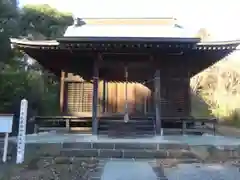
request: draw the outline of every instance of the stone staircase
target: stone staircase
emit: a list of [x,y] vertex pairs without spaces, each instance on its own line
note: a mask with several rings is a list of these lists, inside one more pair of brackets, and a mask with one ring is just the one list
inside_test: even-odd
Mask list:
[[155,135],[155,130],[154,119],[151,117],[129,117],[129,120],[126,124],[122,116],[120,117],[103,118],[99,119],[99,135],[107,135],[113,137],[119,138],[124,137],[150,137]]
[[103,138],[102,142],[100,139],[98,142],[92,142],[70,143],[63,143],[61,151],[61,157],[87,157],[108,158],[129,159],[133,158],[140,159],[174,159],[178,158],[183,159],[181,158],[188,159],[198,159],[198,156],[192,152],[189,146],[185,144],[176,144],[152,143],[142,142],[139,138],[138,142],[132,143],[134,142],[130,142],[124,141],[120,142],[116,139],[113,139],[113,142],[105,142]]

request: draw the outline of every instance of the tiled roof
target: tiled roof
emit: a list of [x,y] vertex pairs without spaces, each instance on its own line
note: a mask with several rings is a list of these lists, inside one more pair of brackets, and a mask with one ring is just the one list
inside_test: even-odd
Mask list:
[[68,27],[63,37],[186,37],[194,37],[196,34],[190,34],[183,28],[177,23],[176,19],[172,18],[146,18],[140,19],[136,18],[122,19],[94,19],[79,19],[79,18],[75,21],[75,25]]
[[156,25],[84,25],[79,27],[73,26],[68,27],[64,35],[64,37],[182,37],[184,38],[189,37],[194,37],[194,35],[192,34],[187,33],[184,29],[170,26]]

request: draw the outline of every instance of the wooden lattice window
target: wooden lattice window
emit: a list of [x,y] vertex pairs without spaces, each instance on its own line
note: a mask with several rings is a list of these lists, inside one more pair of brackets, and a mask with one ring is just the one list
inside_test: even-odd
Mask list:
[[92,112],[92,94],[93,86],[91,83],[81,82],[71,82],[67,84],[67,102],[68,112]]

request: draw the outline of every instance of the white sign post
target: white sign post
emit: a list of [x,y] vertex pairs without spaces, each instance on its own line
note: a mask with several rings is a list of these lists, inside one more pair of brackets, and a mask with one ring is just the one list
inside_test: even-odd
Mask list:
[[2,159],[3,162],[6,162],[7,158],[8,141],[9,133],[13,132],[12,131],[13,115],[1,114],[0,115],[0,133],[5,133],[4,144],[4,149]]
[[26,128],[27,118],[28,101],[25,99],[24,98],[21,102],[20,112],[19,125],[19,129],[17,143],[17,154],[16,163],[19,164],[23,163],[24,159],[25,145]]

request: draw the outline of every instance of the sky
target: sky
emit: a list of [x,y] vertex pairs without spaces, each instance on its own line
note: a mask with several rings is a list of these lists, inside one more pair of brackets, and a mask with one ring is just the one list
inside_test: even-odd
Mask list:
[[58,9],[58,10],[63,11],[72,12],[76,16],[81,18],[100,17],[106,17],[111,18],[116,17],[131,18],[137,17],[141,18],[148,17],[173,17],[178,19],[181,25],[183,25],[187,30],[195,31],[200,28],[207,28],[213,36],[215,40],[229,40],[240,39],[240,1],[236,0],[19,0],[19,5],[21,6],[25,4],[47,4]]

